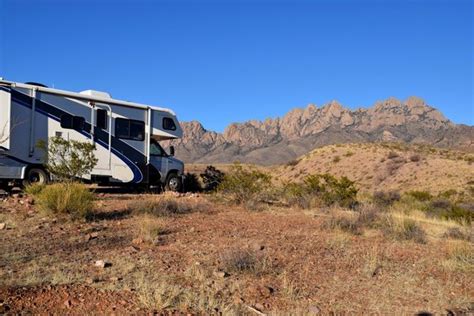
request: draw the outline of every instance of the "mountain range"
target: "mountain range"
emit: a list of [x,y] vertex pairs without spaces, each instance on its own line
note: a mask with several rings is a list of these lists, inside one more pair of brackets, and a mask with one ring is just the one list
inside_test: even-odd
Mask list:
[[404,101],[392,98],[376,102],[372,107],[353,110],[343,107],[338,101],[332,101],[320,107],[310,103],[306,108],[296,108],[279,118],[269,118],[263,121],[253,120],[242,123],[232,123],[221,133],[206,130],[199,121],[182,122],[183,138],[168,142],[176,147],[177,157],[189,163],[227,163],[236,161],[266,165],[286,163],[318,147],[339,143],[396,142],[429,144],[434,146],[474,150],[474,126],[455,124],[446,118],[441,112],[426,104],[422,98],[410,97]]

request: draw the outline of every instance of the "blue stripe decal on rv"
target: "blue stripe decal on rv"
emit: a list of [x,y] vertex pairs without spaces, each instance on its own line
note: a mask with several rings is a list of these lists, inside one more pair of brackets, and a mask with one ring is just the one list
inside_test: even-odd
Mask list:
[[[129,159],[126,155],[114,148],[114,145],[120,147],[126,151],[136,156],[145,157],[132,147],[112,135],[112,142],[111,147],[112,153],[116,155],[121,160],[132,170],[134,177],[131,183],[140,183],[143,179],[143,174],[136,164]],[[41,100],[37,100],[35,111],[53,119],[56,121],[60,122],[60,116],[66,114],[71,114]],[[18,103],[23,106],[30,108],[32,107],[31,102],[31,97],[13,89],[11,91],[13,101]],[[108,149],[108,143],[99,138],[95,141],[104,148]],[[91,139],[91,134],[83,130],[75,130],[85,136]],[[108,135],[109,133],[102,131],[104,135],[101,136],[106,136],[108,141]],[[88,126],[90,132],[90,124],[86,123]]]

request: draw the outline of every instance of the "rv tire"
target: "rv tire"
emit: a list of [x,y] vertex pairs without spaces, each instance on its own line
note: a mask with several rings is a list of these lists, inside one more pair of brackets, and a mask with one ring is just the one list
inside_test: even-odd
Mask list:
[[180,192],[182,184],[181,179],[175,172],[170,172],[167,177],[166,179],[165,188],[168,191]]
[[40,168],[31,168],[26,171],[26,176],[22,183],[24,187],[25,186],[26,186],[34,184],[45,184],[49,181],[49,177],[45,170],[44,170]]

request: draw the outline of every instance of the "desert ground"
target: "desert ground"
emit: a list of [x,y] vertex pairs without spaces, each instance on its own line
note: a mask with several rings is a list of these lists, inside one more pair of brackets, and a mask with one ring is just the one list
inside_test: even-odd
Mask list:
[[[246,201],[235,202],[227,193],[137,193],[96,189],[93,208],[86,218],[72,219],[67,215],[46,213],[35,195],[23,192],[5,196],[0,204],[0,313],[67,314],[161,314],[230,315],[234,314],[257,315],[397,314],[411,315],[423,312],[438,314],[461,315],[474,313],[474,238],[472,224],[473,166],[469,154],[357,144],[323,147],[287,165],[259,169],[270,174],[274,182],[283,183],[291,178],[302,180],[305,174],[329,172],[337,176],[348,175],[359,189],[356,207],[310,203],[306,205],[279,198],[280,190],[270,198],[251,193]],[[192,165],[186,171],[199,173],[206,166]],[[222,170],[232,173],[232,167],[221,165]]]

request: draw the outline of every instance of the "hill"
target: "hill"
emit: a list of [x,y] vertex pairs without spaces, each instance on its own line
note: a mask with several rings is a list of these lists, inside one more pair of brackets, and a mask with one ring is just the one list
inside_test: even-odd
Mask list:
[[305,154],[313,149],[327,145],[341,143],[372,142],[389,141],[432,145],[438,147],[466,149],[472,151],[474,147],[474,127],[454,124],[446,118],[436,109],[428,105],[421,98],[411,97],[404,101],[393,98],[377,102],[372,107],[353,110],[344,107],[335,100],[321,107],[311,104],[304,108],[293,109],[283,117],[261,121],[254,120],[242,123],[234,123],[228,126],[223,133],[208,131],[197,121],[182,123],[184,138],[170,142],[176,147],[177,156],[186,162],[201,163],[229,163],[237,160],[242,162],[266,165],[285,163]]

